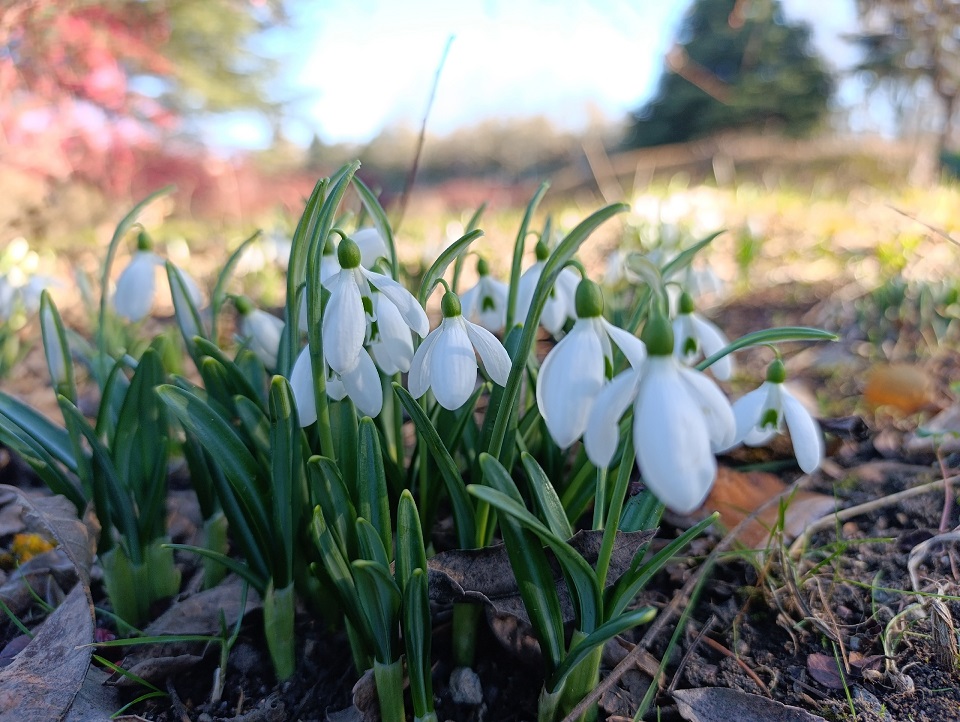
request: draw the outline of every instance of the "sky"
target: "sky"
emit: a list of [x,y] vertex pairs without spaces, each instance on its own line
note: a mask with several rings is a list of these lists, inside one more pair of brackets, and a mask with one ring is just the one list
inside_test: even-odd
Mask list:
[[[562,129],[582,130],[593,120],[619,122],[653,95],[664,58],[691,0],[324,0],[315,2],[292,2],[290,27],[278,29],[260,41],[259,51],[280,58],[282,70],[274,91],[276,98],[289,104],[283,131],[291,141],[306,146],[315,133],[324,143],[365,143],[390,125],[420,126],[445,46],[452,39],[429,116],[428,131],[443,135],[490,118],[510,119],[544,114]],[[853,0],[782,0],[788,20],[804,20],[813,26],[816,45],[832,64],[843,68],[854,61],[854,51],[838,37],[856,28]],[[237,114],[206,128],[206,140],[214,146],[240,148],[266,147],[270,141],[269,125],[256,114]]]

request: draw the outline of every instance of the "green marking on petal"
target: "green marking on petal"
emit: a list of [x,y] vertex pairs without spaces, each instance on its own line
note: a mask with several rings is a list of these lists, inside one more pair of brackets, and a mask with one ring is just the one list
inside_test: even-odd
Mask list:
[[494,299],[490,296],[484,296],[481,300],[481,311],[491,311],[495,310],[496,305]]
[[770,428],[776,429],[778,425],[778,412],[774,409],[767,409],[763,414],[760,423],[760,427],[765,429]]
[[684,355],[692,355],[698,352],[698,344],[696,340],[692,337],[687,337],[683,343],[682,350]]

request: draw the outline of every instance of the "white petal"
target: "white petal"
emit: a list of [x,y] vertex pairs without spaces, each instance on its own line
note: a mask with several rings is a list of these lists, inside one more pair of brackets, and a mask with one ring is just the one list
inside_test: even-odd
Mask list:
[[700,506],[708,494],[716,475],[716,460],[711,452],[709,434],[703,415],[681,381],[675,359],[668,357],[649,357],[645,365],[635,405],[634,438],[638,464],[645,483],[666,506],[679,513],[688,513]]
[[507,382],[511,368],[512,362],[506,350],[497,338],[489,331],[481,326],[470,322],[464,319],[464,328],[472,344],[480,358],[487,373],[494,382],[501,386],[505,386]]
[[342,269],[338,259],[336,253],[323,255],[320,266],[320,280],[321,284],[329,288],[330,282]]
[[823,459],[825,453],[823,436],[820,428],[816,421],[805,408],[787,389],[782,388],[782,404],[786,425],[789,430],[798,464],[805,473],[811,473],[819,467]]
[[367,416],[375,417],[381,413],[383,398],[383,392],[379,375],[373,361],[368,353],[361,352],[358,364],[350,371],[341,375],[341,380],[347,393],[361,412]]
[[358,245],[361,255],[361,265],[366,268],[372,268],[379,258],[388,258],[388,250],[385,241],[376,228],[370,227],[366,227],[356,231],[349,237]]
[[379,367],[388,375],[409,371],[414,352],[412,336],[409,328],[402,318],[396,306],[382,294],[377,293],[375,297],[375,309],[380,339],[370,345],[370,349]]
[[429,334],[418,347],[412,361],[408,377],[408,392],[415,398],[419,398],[430,388],[432,379],[430,365],[434,347],[439,337],[445,331],[443,323]]
[[341,374],[352,369],[357,364],[366,334],[366,317],[363,306],[360,290],[350,270],[343,270],[331,281],[331,295],[324,310],[323,319],[323,338],[324,356],[331,369]]
[[710,436],[712,450],[716,452],[731,447],[736,437],[736,421],[729,401],[714,381],[701,372],[681,366],[677,368],[683,381],[688,384],[691,397],[703,413]]
[[[696,314],[691,314],[693,324],[703,355],[708,357],[726,347],[729,343],[728,339],[716,325]],[[733,364],[732,355],[728,354],[709,367],[715,377],[720,380],[729,380],[733,372]]]
[[161,261],[154,253],[142,251],[134,254],[130,262],[117,279],[113,300],[114,307],[118,315],[131,321],[138,321],[147,316],[153,304],[155,289],[155,281],[156,267]]
[[586,453],[591,462],[600,469],[608,467],[614,456],[619,444],[618,424],[625,411],[635,400],[640,380],[640,370],[630,369],[619,374],[603,387],[596,397],[583,436],[583,440]]
[[536,397],[540,412],[552,437],[560,448],[566,448],[583,435],[593,403],[604,383],[604,362],[601,344],[590,319],[579,319],[569,333],[551,350],[544,361],[537,379]]
[[391,301],[395,304],[404,322],[422,338],[429,332],[429,321],[424,310],[415,297],[400,284],[387,276],[367,270],[361,266],[359,270],[375,288],[381,292]]
[[300,353],[293,367],[290,378],[291,387],[297,407],[300,424],[305,427],[317,421],[317,415],[313,383],[312,364],[310,357],[309,347],[305,347]]
[[732,406],[736,423],[736,432],[734,441],[731,446],[744,442],[749,433],[756,431],[761,418],[761,412],[766,403],[769,387],[769,382],[765,382],[758,387],[735,401]]
[[502,282],[489,276],[483,276],[477,286],[480,290],[473,313],[474,317],[465,313],[463,315],[468,321],[472,321],[492,332],[499,332],[504,328],[505,322],[508,286]]
[[477,306],[479,305],[481,294],[481,288],[479,283],[459,295],[462,315],[469,320],[476,322],[477,312]]
[[672,321],[672,328],[674,336],[674,355],[688,366],[696,362],[700,352],[697,336],[691,320],[691,314],[680,314]]
[[605,319],[601,319],[603,327],[612,340],[620,349],[624,354],[630,364],[635,368],[639,368],[642,364],[647,354],[645,345],[639,338],[628,332],[613,325]]
[[451,410],[459,409],[467,400],[476,386],[478,368],[474,348],[466,331],[462,315],[442,320],[443,332],[439,335],[431,351],[430,363],[430,384],[437,402],[444,408]]
[[544,263],[538,262],[530,267],[522,274],[518,283],[515,316],[517,322],[521,323],[525,323],[537,284],[541,275]]
[[276,367],[278,351],[284,324],[282,320],[259,309],[254,309],[242,319],[243,332],[250,340],[250,348],[261,360],[268,369],[272,369]]

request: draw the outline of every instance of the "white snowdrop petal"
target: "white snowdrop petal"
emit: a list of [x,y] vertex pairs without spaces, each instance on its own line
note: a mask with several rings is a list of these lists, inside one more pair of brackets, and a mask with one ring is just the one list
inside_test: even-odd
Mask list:
[[[686,365],[692,365],[697,360],[699,347],[697,344],[697,338],[691,322],[691,314],[680,314],[672,321],[672,328],[674,336],[674,355]],[[692,340],[696,348],[690,349],[686,348]]]
[[366,416],[375,417],[379,415],[382,409],[383,393],[379,375],[373,361],[368,353],[361,352],[359,361],[354,369],[341,375],[340,379],[347,394],[361,412]]
[[507,382],[511,368],[512,362],[507,352],[501,343],[491,332],[479,325],[464,320],[464,328],[470,341],[480,358],[487,373],[494,382],[501,386],[505,386]]
[[604,367],[601,343],[589,319],[579,319],[569,333],[551,350],[544,361],[537,379],[536,397],[540,412],[553,439],[560,448],[566,448],[582,436],[595,398],[604,383]]
[[394,303],[406,324],[422,338],[426,336],[429,331],[429,321],[424,310],[415,297],[400,284],[387,276],[367,270],[361,266],[359,270],[375,288],[385,295],[388,299]]
[[761,412],[765,405],[768,396],[769,382],[764,382],[760,387],[749,392],[734,402],[732,406],[736,424],[736,430],[734,442],[731,446],[741,443],[745,443],[745,440],[750,433],[756,431],[761,417]]
[[623,353],[631,365],[635,368],[639,368],[642,364],[647,354],[645,344],[638,338],[632,334],[614,325],[605,319],[601,319],[603,327],[612,340]]
[[479,303],[481,288],[479,283],[459,295],[461,306],[461,312],[464,317],[472,321],[476,322],[477,314],[477,307]]
[[386,243],[384,239],[376,228],[371,227],[367,227],[355,231],[351,236],[351,240],[355,242],[359,248],[361,256],[361,265],[366,268],[372,268],[379,258],[388,258],[388,251]]
[[711,452],[709,434],[702,414],[680,379],[674,357],[651,357],[646,363],[635,405],[634,438],[638,466],[646,484],[667,507],[679,513],[688,513],[700,506],[707,495],[716,475],[716,460]]
[[631,369],[620,373],[601,389],[594,401],[583,436],[583,440],[586,453],[591,462],[599,468],[605,468],[609,466],[619,445],[619,421],[628,408],[635,400],[640,379],[640,371]]
[[506,306],[508,291],[507,285],[500,281],[489,276],[483,276],[478,286],[480,292],[476,300],[476,305],[473,310],[473,316],[463,312],[464,318],[474,322],[492,332],[497,332],[503,330],[505,324]]
[[324,356],[331,369],[341,374],[350,370],[357,364],[366,334],[366,319],[360,290],[350,270],[345,270],[340,272],[332,282],[330,297],[324,310],[323,321],[323,348]]
[[312,364],[310,357],[309,347],[305,347],[300,353],[293,367],[290,378],[291,387],[297,407],[300,424],[304,428],[317,420],[316,404],[313,385]]
[[[729,344],[728,339],[716,325],[697,314],[692,314],[692,321],[704,356],[708,357],[721,350]],[[731,353],[712,364],[709,368],[717,379],[725,381],[731,378],[734,366]]]
[[277,359],[284,323],[281,319],[259,309],[254,309],[242,319],[244,333],[250,340],[250,348],[261,360],[268,369],[276,368]]
[[444,319],[441,331],[431,352],[430,365],[431,387],[438,403],[444,408],[451,410],[459,409],[467,400],[476,386],[477,370],[476,354],[465,329],[462,316]]
[[155,292],[155,282],[156,266],[160,263],[160,259],[153,253],[142,251],[135,254],[128,265],[117,279],[113,300],[114,309],[120,316],[134,322],[139,321],[148,315],[153,304]]
[[412,336],[409,328],[403,320],[396,306],[382,294],[377,293],[375,297],[375,308],[380,339],[369,346],[379,367],[388,375],[409,371],[414,353]]
[[712,451],[717,452],[733,445],[736,437],[736,420],[729,401],[714,381],[701,372],[681,366],[678,370],[682,381],[688,385],[691,397],[698,405],[703,413],[710,436]]
[[786,424],[791,436],[795,455],[799,466],[806,473],[811,473],[817,469],[822,462],[825,453],[823,436],[819,425],[806,409],[785,387],[782,391],[781,401]]
[[427,335],[416,351],[412,360],[407,382],[409,393],[415,398],[419,398],[424,395],[430,386],[432,381],[430,368],[433,349],[443,330],[443,323],[439,327]]
[[522,275],[518,283],[515,313],[516,321],[524,324],[533,298],[533,295],[542,272],[543,266],[543,262],[537,262],[527,269]]

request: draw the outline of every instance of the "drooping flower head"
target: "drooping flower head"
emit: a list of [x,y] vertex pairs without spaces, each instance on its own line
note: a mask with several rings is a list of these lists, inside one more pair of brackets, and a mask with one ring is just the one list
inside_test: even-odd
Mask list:
[[736,422],[736,436],[731,446],[741,443],[751,446],[762,446],[785,427],[789,431],[798,465],[806,473],[811,473],[819,467],[825,454],[823,435],[816,421],[785,385],[786,373],[782,361],[778,358],[769,366],[766,381],[759,387],[737,400],[733,405]]
[[735,434],[735,421],[729,402],[714,382],[704,374],[681,364],[674,355],[674,340],[671,325],[662,314],[654,313],[647,322],[641,335],[648,354],[640,369],[623,372],[613,379],[597,396],[584,435],[584,444],[588,456],[595,465],[606,468],[611,462],[619,442],[618,421],[633,403],[633,434],[637,465],[645,483],[667,507],[679,513],[689,513],[703,503],[716,477],[717,465],[713,454],[729,445]]
[[[729,344],[729,340],[717,326],[696,312],[692,296],[685,291],[679,297],[679,312],[673,323],[673,330],[675,341],[674,352],[686,365],[691,366],[700,360],[719,351]],[[733,371],[732,356],[728,354],[713,364],[710,368],[716,378],[725,381],[731,378]]]
[[[383,393],[379,374],[368,352],[365,350],[360,353],[357,364],[351,371],[340,374],[334,372],[324,363],[326,393],[332,400],[339,401],[348,396],[365,416],[376,417],[382,412]],[[312,362],[309,345],[300,352],[291,372],[290,382],[297,408],[301,426],[305,427],[317,421],[317,413]]]
[[235,305],[241,316],[240,327],[241,333],[250,349],[264,364],[266,368],[272,370],[276,368],[279,347],[284,326],[284,322],[275,316],[255,307],[249,298],[240,296],[235,299]]
[[[137,250],[126,267],[121,273],[117,280],[112,300],[114,309],[118,315],[132,322],[140,321],[148,315],[153,305],[156,291],[156,276],[157,268],[164,265],[164,261],[152,250],[152,241],[146,231],[141,230],[137,239]],[[192,277],[181,269],[177,269],[185,287],[195,306],[199,306],[202,300],[200,289]]]
[[509,288],[507,284],[489,275],[489,265],[486,260],[481,258],[477,263],[477,270],[479,277],[477,284],[465,292],[460,297],[462,308],[462,315],[468,320],[481,326],[494,333],[503,331],[506,320],[506,310]]
[[615,326],[602,317],[603,299],[599,286],[588,278],[579,282],[575,294],[575,308],[578,318],[570,332],[549,352],[542,365],[537,380],[536,397],[540,412],[554,441],[562,448],[566,448],[583,435],[593,403],[612,372],[612,346],[617,345],[634,368],[642,363],[646,353],[643,343],[633,335]]
[[353,370],[360,361],[361,352],[369,335],[368,325],[377,320],[371,286],[382,294],[395,305],[400,317],[408,327],[422,337],[428,333],[429,324],[426,314],[415,297],[400,284],[388,276],[368,270],[361,265],[361,254],[359,246],[349,238],[344,238],[338,246],[337,255],[341,270],[329,279],[330,297],[325,307],[323,319],[324,355],[331,369],[340,375]]
[[478,370],[477,358],[478,354],[488,376],[499,385],[504,386],[509,378],[511,359],[500,342],[491,332],[463,317],[460,299],[454,292],[446,291],[441,302],[442,320],[439,326],[430,333],[417,349],[412,362],[408,379],[408,389],[413,398],[418,398],[431,388],[439,405],[449,410],[458,409],[467,401],[475,389]]
[[[540,325],[556,338],[560,334],[568,318],[576,318],[575,305],[575,296],[579,280],[576,273],[569,268],[564,268],[559,275],[555,285],[552,289],[540,317]],[[544,269],[550,250],[546,243],[541,240],[536,245],[536,262],[523,273],[518,283],[517,293],[516,319],[521,320],[526,318],[537,286]]]

